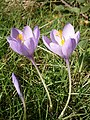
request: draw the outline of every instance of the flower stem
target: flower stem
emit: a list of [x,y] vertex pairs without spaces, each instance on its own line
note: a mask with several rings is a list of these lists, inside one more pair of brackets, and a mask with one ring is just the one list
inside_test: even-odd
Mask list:
[[24,110],[24,115],[23,120],[26,120],[26,106],[25,102],[24,97],[21,97],[21,100],[23,104]]
[[71,76],[70,71],[69,60],[68,59],[64,60],[66,61],[66,64],[68,69],[69,81],[69,93],[67,101],[65,106],[58,118],[59,120],[62,119],[63,116],[65,111],[68,106],[70,100],[71,94]]
[[38,68],[36,64],[35,63],[34,59],[32,59],[34,58],[30,59],[32,63],[35,67],[38,73],[38,75],[39,75],[45,89],[49,100],[50,106],[51,110],[52,108],[52,104],[51,100],[48,89],[43,78],[42,77]]

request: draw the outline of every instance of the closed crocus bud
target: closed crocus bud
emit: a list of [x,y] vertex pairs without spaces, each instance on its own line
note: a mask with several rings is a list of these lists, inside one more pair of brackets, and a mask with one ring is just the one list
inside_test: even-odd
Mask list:
[[20,83],[18,79],[17,78],[13,72],[12,74],[12,81],[14,85],[19,96],[23,104],[24,110],[24,116],[25,120],[26,120],[26,107],[23,94],[22,95]]
[[69,57],[72,53],[76,47],[79,41],[80,37],[80,33],[78,30],[75,34],[74,27],[69,23],[67,24],[66,24],[62,31],[60,30],[58,31],[54,29],[50,32],[50,36],[51,40],[45,36],[42,37],[44,43],[47,48],[51,51],[65,59],[68,59]]
[[20,84],[18,79],[16,77],[14,73],[12,73],[12,81],[15,87],[17,92],[20,97],[23,97],[21,90]]

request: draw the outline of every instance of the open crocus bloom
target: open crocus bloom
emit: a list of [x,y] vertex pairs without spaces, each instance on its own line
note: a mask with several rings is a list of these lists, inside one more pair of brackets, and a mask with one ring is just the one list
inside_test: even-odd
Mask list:
[[63,29],[63,31],[60,30],[58,31],[54,29],[50,32],[50,36],[51,40],[45,36],[42,37],[43,41],[47,48],[56,54],[60,56],[65,59],[68,59],[71,54],[76,47],[78,43],[80,37],[80,33],[79,31],[75,33],[74,28],[69,22],[68,25],[67,23]]
[[23,30],[22,31],[18,29],[14,28],[12,28],[11,33],[11,34],[7,39],[7,40],[9,43],[11,48],[16,52],[20,54],[30,58],[30,56],[31,58],[34,52],[34,50],[35,50],[39,40],[40,35],[40,31],[37,25],[32,32],[31,28],[29,26],[25,26]]

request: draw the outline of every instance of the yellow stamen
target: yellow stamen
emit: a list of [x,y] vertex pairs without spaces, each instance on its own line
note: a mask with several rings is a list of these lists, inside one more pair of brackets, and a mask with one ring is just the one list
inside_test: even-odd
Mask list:
[[64,45],[65,41],[63,38],[61,41],[61,46]]
[[23,35],[22,34],[18,34],[17,38],[15,39],[20,40],[23,42],[24,42]]
[[62,31],[60,29],[56,34],[56,36],[60,37],[61,40],[59,44],[62,46],[62,44],[63,46],[65,41],[62,35]]
[[59,32],[59,35],[62,39],[62,31],[61,30],[57,31]]

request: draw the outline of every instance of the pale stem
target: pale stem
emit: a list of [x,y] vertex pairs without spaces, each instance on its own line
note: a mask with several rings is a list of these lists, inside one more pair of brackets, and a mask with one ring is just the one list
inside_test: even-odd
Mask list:
[[24,110],[24,115],[23,120],[26,120],[26,106],[25,102],[24,97],[20,97],[23,104]]
[[38,68],[36,64],[35,63],[34,59],[33,58],[31,59],[30,57],[30,59],[32,63],[35,67],[38,73],[38,75],[39,75],[45,89],[49,100],[50,106],[51,110],[52,108],[52,104],[51,100],[48,89],[43,78],[42,77]]
[[67,101],[65,106],[58,118],[59,120],[62,119],[63,116],[65,111],[68,106],[70,100],[71,94],[71,76],[70,71],[69,60],[68,59],[64,60],[66,61],[66,64],[68,69],[69,81],[69,93]]

